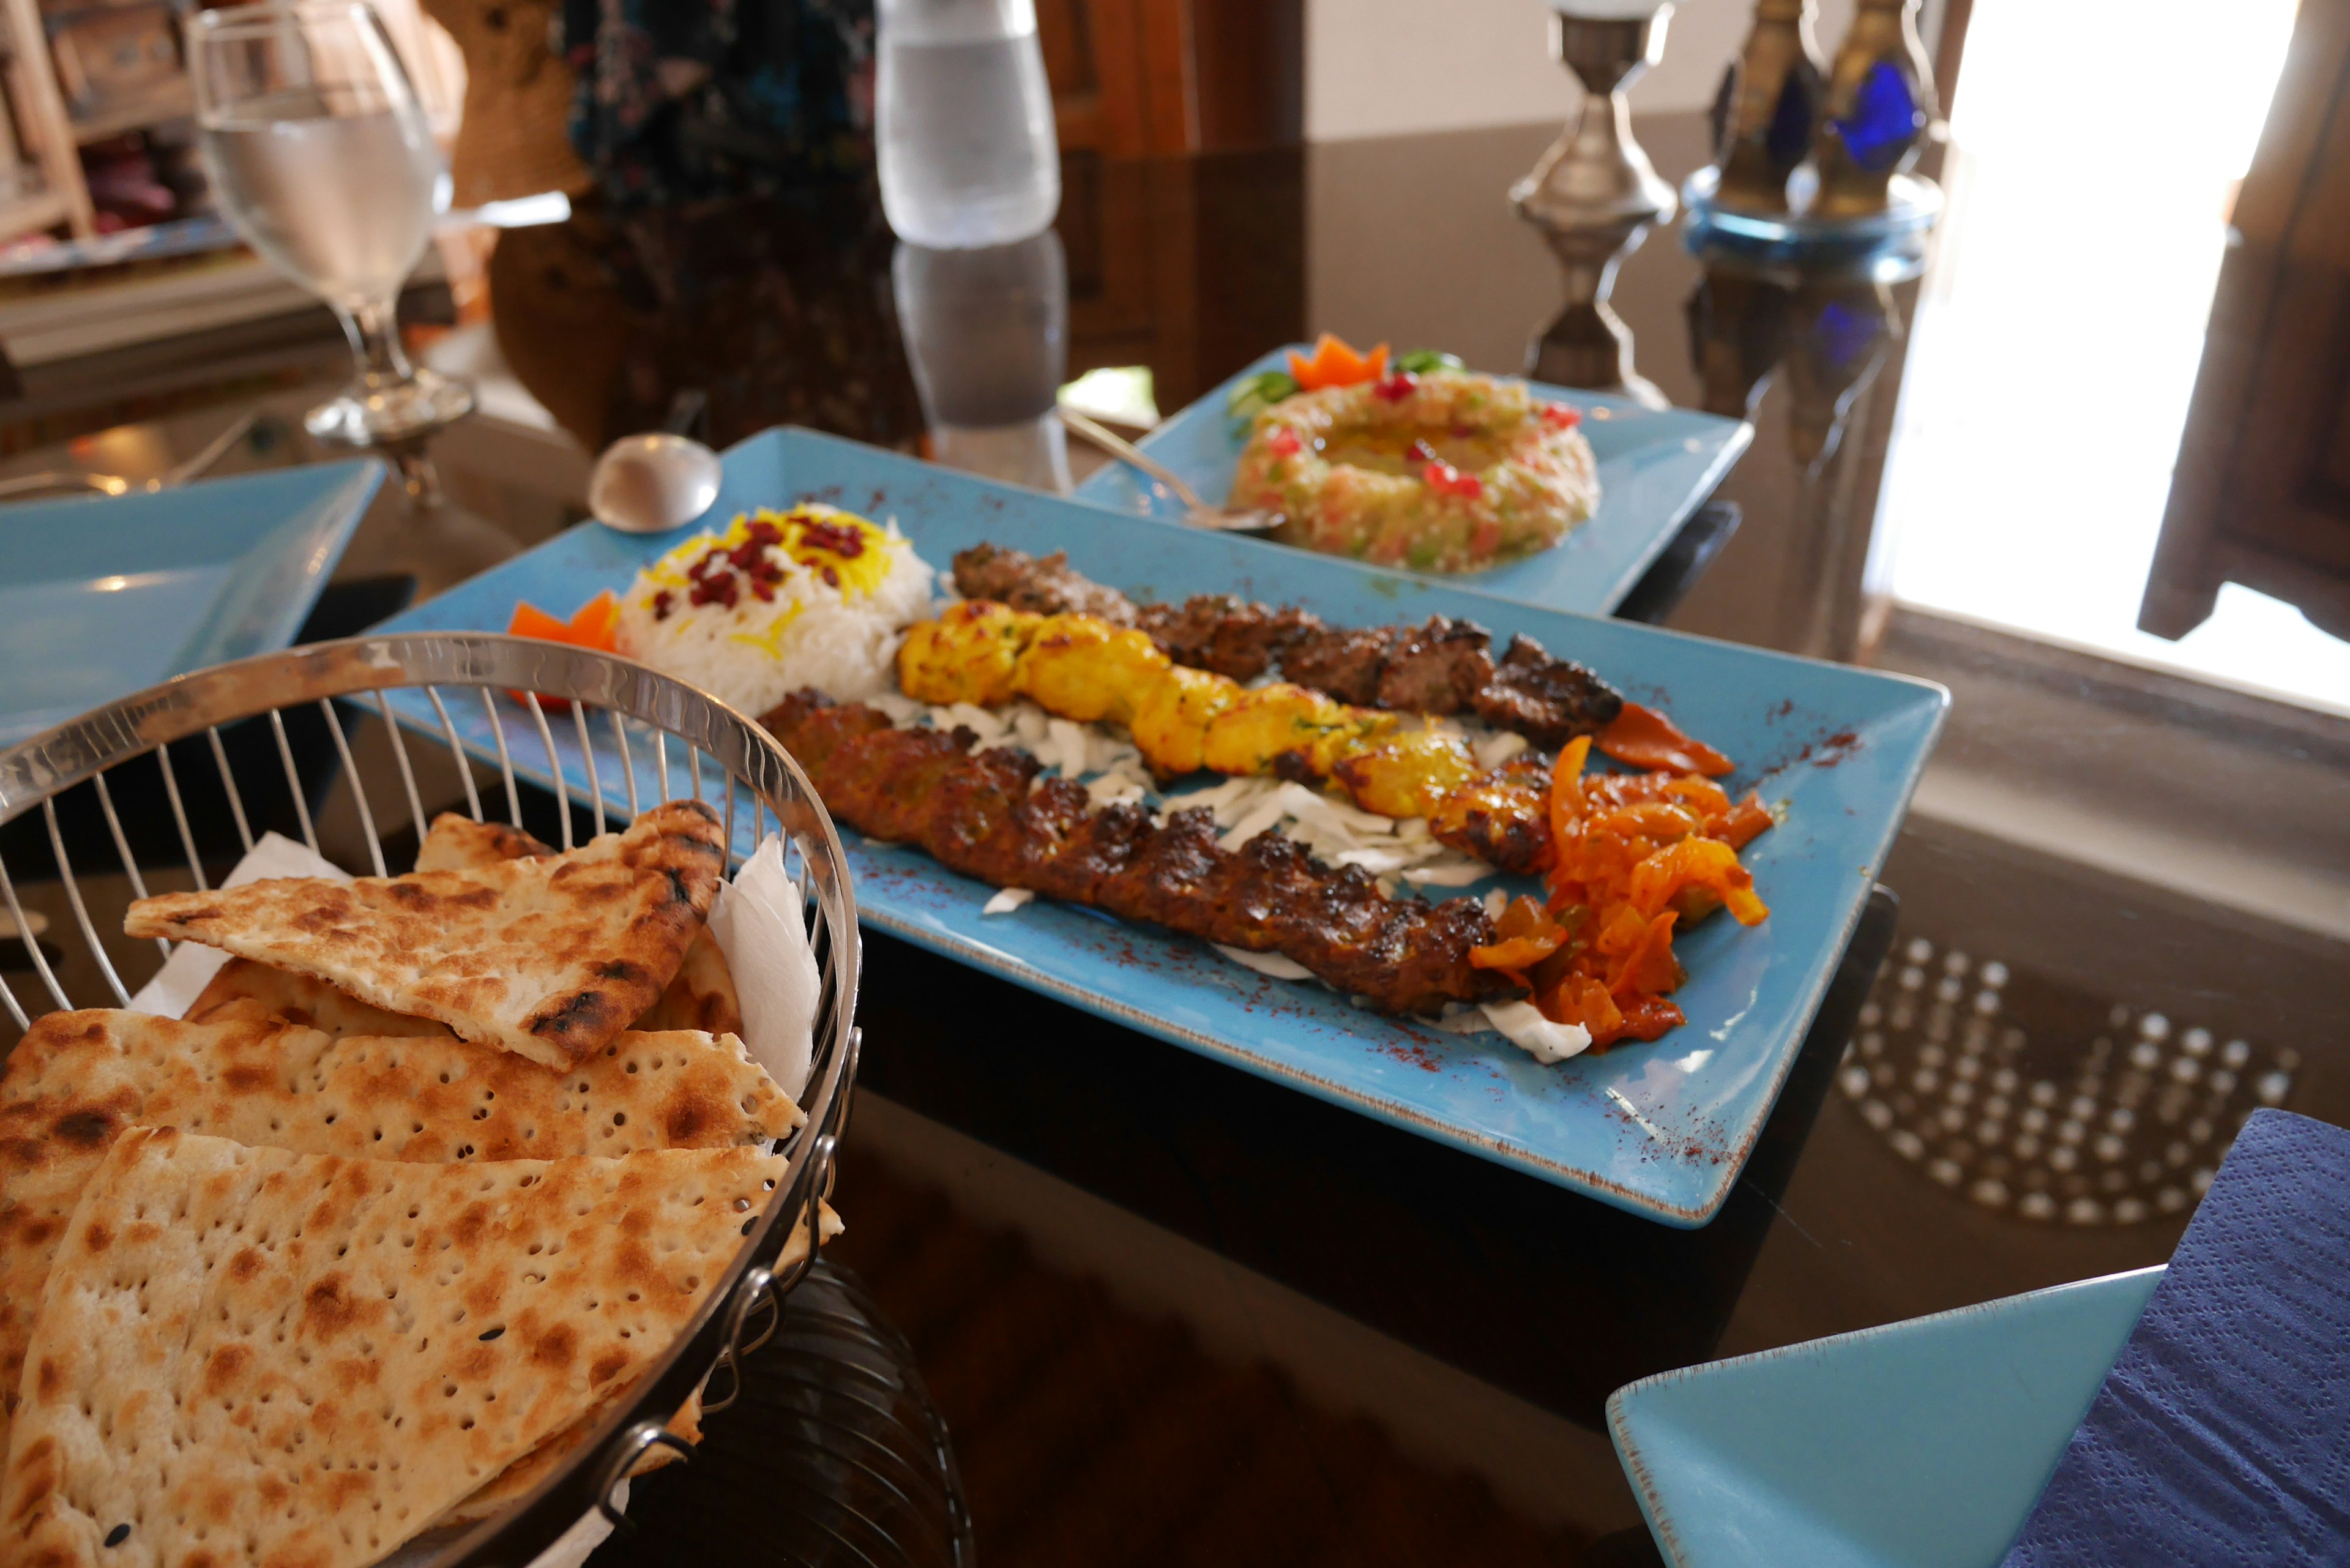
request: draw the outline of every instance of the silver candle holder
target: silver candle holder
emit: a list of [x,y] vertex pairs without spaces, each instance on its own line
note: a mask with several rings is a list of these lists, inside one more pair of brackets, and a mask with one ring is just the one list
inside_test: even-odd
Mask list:
[[1521,217],[1547,231],[1628,230],[1638,224],[1669,220],[1677,209],[1674,189],[1660,177],[1633,135],[1625,91],[1642,72],[1661,58],[1671,5],[1637,0],[1583,0],[1575,8],[1553,11],[1551,40],[1554,57],[1573,72],[1586,91],[1578,113],[1528,174],[1512,189],[1511,198]]

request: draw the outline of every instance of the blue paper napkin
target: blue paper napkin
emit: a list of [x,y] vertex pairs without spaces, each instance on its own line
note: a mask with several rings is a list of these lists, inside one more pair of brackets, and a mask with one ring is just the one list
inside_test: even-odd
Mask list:
[[2008,1568],[2120,1563],[2265,1565],[2350,1563],[2350,1131],[2281,1111],[2261,1110],[2243,1127],[2175,1252],[2171,1264],[2005,1562]]

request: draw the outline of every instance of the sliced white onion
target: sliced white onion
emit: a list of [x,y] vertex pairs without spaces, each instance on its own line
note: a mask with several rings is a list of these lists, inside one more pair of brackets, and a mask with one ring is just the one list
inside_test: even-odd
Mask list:
[[1530,747],[1525,736],[1513,732],[1502,731],[1489,733],[1472,742],[1472,750],[1481,771],[1489,771],[1499,766]]
[[1259,834],[1273,829],[1283,818],[1285,814],[1279,800],[1274,799],[1263,802],[1229,829],[1220,839],[1220,846],[1228,852],[1236,851]]
[[1275,953],[1252,951],[1221,944],[1211,944],[1220,954],[1233,962],[1270,978],[1284,980],[1310,980],[1314,978],[1312,971],[1287,957]]
[[1425,887],[1462,888],[1491,877],[1498,873],[1494,867],[1454,851],[1436,863],[1411,867],[1402,874],[1406,881],[1415,886]]
[[1495,1029],[1545,1065],[1582,1054],[1590,1044],[1589,1032],[1579,1024],[1560,1024],[1548,1020],[1529,1002],[1520,1001],[1483,1004],[1482,1010]]

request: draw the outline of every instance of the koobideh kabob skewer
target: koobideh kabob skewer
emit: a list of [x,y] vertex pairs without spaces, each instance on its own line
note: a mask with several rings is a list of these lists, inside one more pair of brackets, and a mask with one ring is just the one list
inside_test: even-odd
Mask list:
[[1065,778],[1044,778],[1037,760],[1010,748],[975,752],[970,730],[898,729],[881,710],[800,691],[761,720],[806,771],[830,812],[872,837],[917,844],[950,868],[1001,888],[1020,888],[1242,950],[1284,955],[1337,989],[1390,1013],[1436,1015],[1446,1003],[1506,1000],[1520,989],[1505,974],[1475,964],[1473,952],[1495,940],[1494,923],[1479,899],[1388,899],[1362,868],[1323,867],[1294,838],[1262,833],[1233,852],[1219,847],[1219,828],[1206,808],[1177,811],[1159,823],[1141,805],[1119,805],[1096,811],[1083,787]]

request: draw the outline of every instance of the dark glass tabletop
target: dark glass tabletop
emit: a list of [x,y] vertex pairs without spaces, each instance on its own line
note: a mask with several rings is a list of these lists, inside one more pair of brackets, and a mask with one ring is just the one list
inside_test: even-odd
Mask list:
[[[2341,514],[2314,479],[2270,510],[2213,508],[2242,478],[2230,355],[2313,352],[2338,390],[2340,349],[2281,347],[2244,325],[2265,241],[2247,214],[2209,294],[2169,301],[2175,422],[2137,446],[2102,438],[2095,410],[2157,372],[2043,327],[2130,286],[2137,265],[2083,213],[2043,234],[2042,265],[2000,273],[1999,161],[1931,151],[1958,203],[1922,278],[1802,271],[1693,253],[1671,223],[1609,256],[1557,256],[1503,199],[1556,130],[1524,127],[1156,160],[1070,159],[1056,239],[1019,254],[942,262],[900,251],[864,185],[571,220],[503,234],[490,270],[490,315],[433,348],[499,386],[482,416],[429,441],[363,525],[313,632],[352,629],[580,520],[586,453],[698,402],[714,444],[790,421],[1054,486],[1099,461],[1041,421],[1058,386],[1094,368],[1147,367],[1158,411],[1171,413],[1271,347],[1326,331],[1752,420],[1753,445],[1619,612],[1698,634],[1928,676],[1953,690],[1951,722],[1814,1029],[1720,1218],[1674,1231],[1237,1072],[876,933],[868,933],[863,1083],[836,1199],[849,1225],[835,1252],[903,1330],[954,1440],[980,1553],[1015,1563],[1642,1562],[1654,1559],[1602,1419],[1609,1392],[1647,1374],[2164,1261],[2239,1123],[2264,1104],[2350,1122],[2339,1015],[2350,978],[2350,725],[2340,580],[2306,562],[2337,547]],[[171,462],[248,403],[297,414],[340,346],[279,325],[244,358],[220,342],[139,366],[48,366],[16,441]],[[1638,135],[1675,182],[1703,162],[1710,133],[1693,114],[1640,119]],[[685,1489],[751,1542],[763,1503],[684,1469],[639,1484]],[[317,456],[282,418],[239,451],[248,467]],[[2098,533],[2107,511],[2141,519],[2138,545]],[[2002,309],[2031,327],[1986,357]]]

